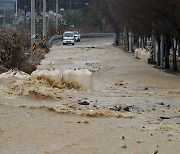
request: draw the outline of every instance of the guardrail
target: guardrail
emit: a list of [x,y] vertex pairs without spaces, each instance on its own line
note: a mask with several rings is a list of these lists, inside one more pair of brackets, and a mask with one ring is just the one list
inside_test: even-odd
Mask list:
[[51,47],[52,46],[54,41],[60,39],[62,39],[62,35],[56,35],[52,37],[51,37],[49,41],[48,42],[48,46]]
[[82,38],[85,37],[83,38],[88,37],[110,37],[114,36],[114,33],[81,33],[81,38]]
[[[81,33],[81,38],[96,37],[113,37],[114,35],[114,33]],[[51,47],[52,46],[54,41],[61,39],[62,39],[62,35],[56,35],[52,37],[48,42],[49,47]]]

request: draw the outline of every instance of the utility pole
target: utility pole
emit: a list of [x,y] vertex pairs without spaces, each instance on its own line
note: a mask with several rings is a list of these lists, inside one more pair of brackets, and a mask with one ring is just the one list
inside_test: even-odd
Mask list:
[[36,50],[35,37],[35,0],[31,0],[31,57],[33,62],[35,59]]
[[72,5],[72,1],[70,0],[70,4],[69,8],[70,6],[69,11],[69,27],[71,24],[71,17]]
[[58,12],[59,7],[58,4],[58,0],[56,0],[56,30],[58,30],[58,14],[59,10]]
[[124,26],[123,31],[123,48],[126,52],[127,42],[126,29]]
[[24,9],[24,13],[25,11],[24,16],[24,26],[26,29],[26,22],[27,18],[26,20],[27,16],[27,6],[25,4]]
[[155,63],[156,59],[156,41],[154,33],[152,35],[152,41],[153,55],[153,63]]
[[18,1],[19,0],[16,0],[15,15],[14,16],[15,20],[15,24],[17,24],[17,23],[18,19],[17,21],[18,17],[18,3],[17,5]]
[[17,0],[16,1],[16,11],[15,9],[16,15],[18,11],[17,4]]
[[43,0],[43,46],[46,46],[47,40],[47,28],[46,23],[47,25],[46,20],[46,0]]
[[6,21],[6,9],[5,0],[3,2],[4,6],[3,4],[4,7],[3,14],[3,24],[5,27]]
[[100,7],[100,19],[101,17],[102,5],[102,4],[101,0],[100,1],[100,5],[99,3]]

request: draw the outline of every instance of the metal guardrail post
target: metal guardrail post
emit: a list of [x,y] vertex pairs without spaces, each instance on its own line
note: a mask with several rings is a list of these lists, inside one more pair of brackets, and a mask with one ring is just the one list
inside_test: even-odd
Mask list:
[[47,25],[46,20],[46,0],[43,0],[43,42],[42,42],[44,47],[45,45],[46,47],[47,39],[47,28],[46,23]]

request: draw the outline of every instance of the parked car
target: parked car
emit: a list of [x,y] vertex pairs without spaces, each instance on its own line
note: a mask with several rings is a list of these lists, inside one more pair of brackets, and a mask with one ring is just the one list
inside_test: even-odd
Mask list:
[[80,42],[81,36],[80,38],[80,33],[79,33],[76,31],[74,31],[75,41],[76,41]]
[[75,43],[75,37],[74,32],[68,31],[66,32],[64,32],[63,37],[63,45],[70,44],[74,45]]

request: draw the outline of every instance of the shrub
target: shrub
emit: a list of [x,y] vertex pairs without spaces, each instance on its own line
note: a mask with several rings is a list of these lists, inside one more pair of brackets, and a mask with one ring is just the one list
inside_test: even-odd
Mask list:
[[0,28],[0,65],[8,69],[11,69],[18,68],[18,69],[27,73],[30,73],[36,69],[36,67],[33,63],[29,62],[28,58],[25,56],[25,52],[28,52],[28,50],[30,47],[30,38],[27,33],[23,31],[18,29]]

